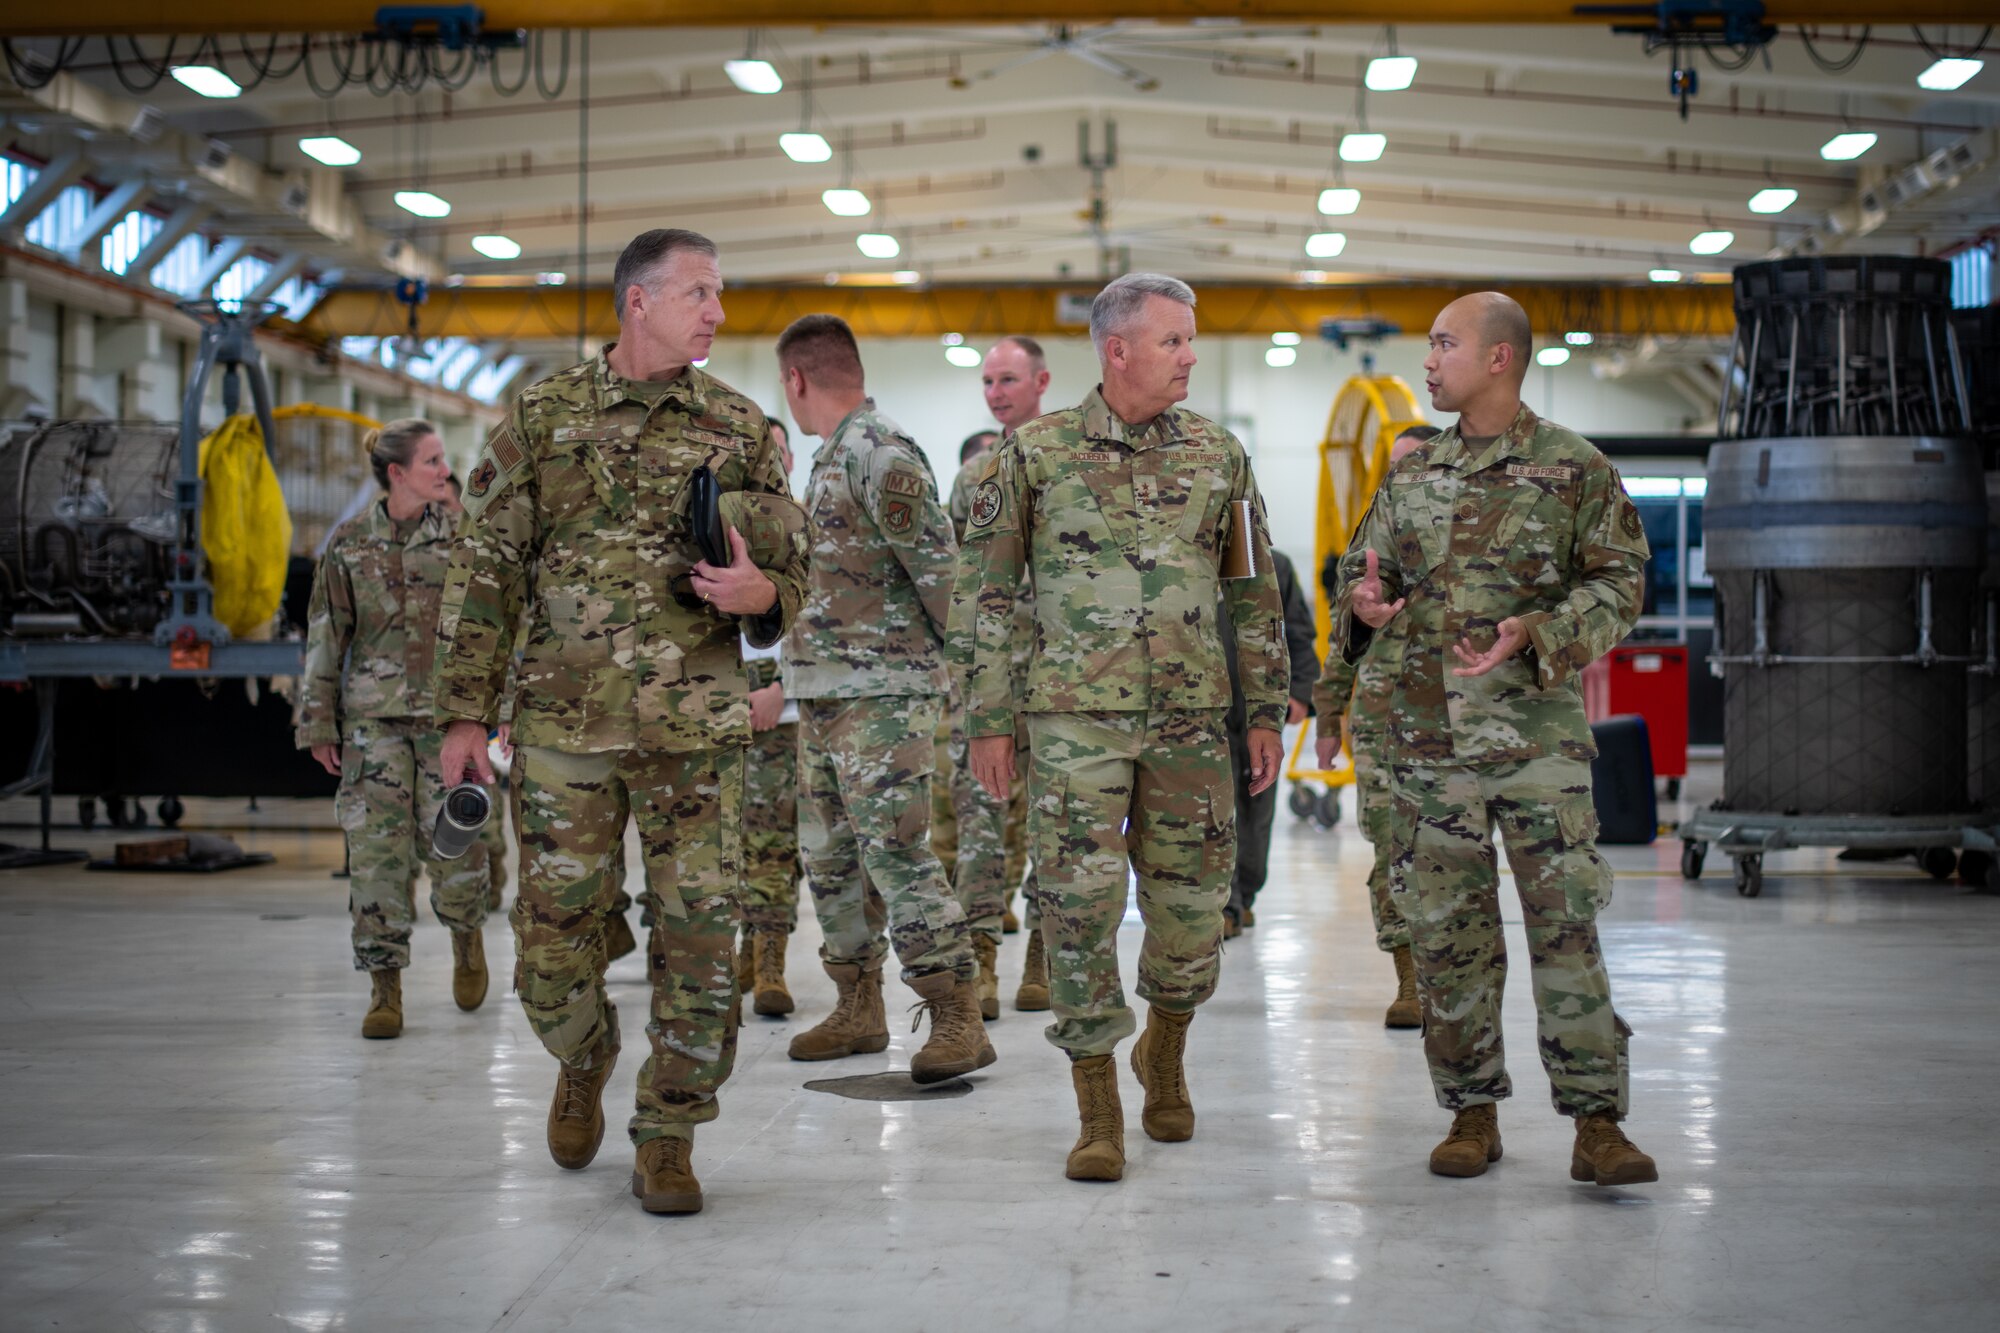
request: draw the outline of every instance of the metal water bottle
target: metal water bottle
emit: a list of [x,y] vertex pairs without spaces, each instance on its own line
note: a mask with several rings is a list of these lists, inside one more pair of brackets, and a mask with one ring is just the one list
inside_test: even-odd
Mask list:
[[448,790],[441,805],[434,829],[432,847],[434,854],[445,859],[458,859],[476,841],[492,810],[491,796],[484,787],[476,783],[463,783]]

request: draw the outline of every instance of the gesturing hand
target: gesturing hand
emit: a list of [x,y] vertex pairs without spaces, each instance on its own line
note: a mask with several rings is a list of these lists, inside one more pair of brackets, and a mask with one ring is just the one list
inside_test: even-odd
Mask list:
[[1380,629],[1404,608],[1406,599],[1399,598],[1391,604],[1384,601],[1384,589],[1379,573],[1377,553],[1371,548],[1365,552],[1366,567],[1364,576],[1355,584],[1351,605],[1355,615],[1372,629]]
[[731,615],[762,615],[777,601],[777,590],[769,577],[751,560],[746,541],[734,527],[725,527],[732,552],[730,565],[718,567],[703,561],[696,563],[691,573],[691,583],[696,593],[718,610]]
[[1496,641],[1490,649],[1482,653],[1475,649],[1469,636],[1453,644],[1453,652],[1463,665],[1452,672],[1456,677],[1471,677],[1485,674],[1519,652],[1527,641],[1527,633],[1517,618],[1509,617],[1500,622],[1496,630]]
[[1008,801],[1015,774],[1015,743],[1012,734],[971,738],[969,744],[968,765],[975,778],[994,800],[1003,804]]

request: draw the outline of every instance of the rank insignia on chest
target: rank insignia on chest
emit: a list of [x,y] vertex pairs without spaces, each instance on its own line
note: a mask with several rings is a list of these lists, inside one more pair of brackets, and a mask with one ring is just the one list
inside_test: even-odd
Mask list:
[[499,472],[493,459],[489,458],[482,461],[475,469],[468,480],[467,489],[471,496],[478,497],[485,495]]
[[883,527],[891,533],[899,535],[906,533],[911,529],[914,518],[913,508],[909,502],[901,500],[892,500],[886,504],[883,513]]
[[1150,507],[1158,502],[1158,491],[1156,482],[1150,478],[1135,478],[1133,482],[1133,492],[1135,504]]
[[1002,507],[1001,493],[997,484],[989,481],[981,484],[975,492],[970,509],[970,525],[977,528],[987,527],[997,519]]

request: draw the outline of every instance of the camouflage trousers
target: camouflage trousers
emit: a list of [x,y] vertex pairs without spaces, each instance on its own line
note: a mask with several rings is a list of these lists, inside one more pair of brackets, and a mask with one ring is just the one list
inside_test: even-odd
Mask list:
[[456,861],[432,856],[431,836],[444,791],[439,763],[442,734],[430,721],[365,719],[348,723],[341,751],[341,779],[336,799],[336,815],[347,840],[354,965],[358,971],[399,970],[408,967],[410,938],[415,919],[414,884],[420,869],[429,871],[432,907],[439,921],[454,930],[476,930],[486,921],[487,865],[485,848],[477,843]]
[[1425,1049],[1438,1102],[1450,1110],[1506,1098],[1513,1091],[1504,1063],[1500,1009],[1507,964],[1491,824],[1505,840],[1528,939],[1540,1052],[1558,1112],[1574,1116],[1608,1110],[1624,1113],[1628,1097],[1627,1027],[1613,1010],[1608,977],[1601,955],[1594,919],[1611,898],[1612,872],[1594,848],[1597,826],[1587,762],[1554,756],[1480,766],[1390,766],[1395,898],[1409,927],[1423,1007]]
[[1353,754],[1358,822],[1364,837],[1372,844],[1373,863],[1367,883],[1378,948],[1386,952],[1411,946],[1410,930],[1392,894],[1393,831],[1392,802],[1388,769],[1375,758],[1374,741],[1354,742]]
[[[1016,733],[1022,743],[1016,747],[1016,778],[1007,803],[997,802],[974,777],[969,767],[969,746],[961,715],[952,722],[948,752],[951,796],[956,815],[956,858],[951,881],[973,932],[986,934],[997,942],[1002,936],[1002,917],[1019,882],[1015,868],[1023,860],[1008,839],[1023,840],[1025,818],[1018,829],[1013,819],[1016,805],[1025,813],[1026,744],[1024,731]],[[1026,921],[1031,930],[1039,924],[1039,909],[1031,893],[1026,904]]]
[[1234,866],[1234,797],[1223,710],[1024,714],[1032,750],[1029,784],[1029,829],[1049,960],[1054,1021],[1045,1035],[1074,1059],[1109,1053],[1137,1024],[1125,1001],[1117,955],[1117,936],[1127,902],[1128,870],[1137,876],[1138,905],[1144,925],[1137,994],[1168,1012],[1191,1012],[1214,993],[1226,905]]
[[605,993],[603,934],[619,886],[610,875],[628,815],[638,824],[648,899],[655,917],[646,952],[651,984],[650,1053],[639,1073],[636,1108],[628,1129],[635,1145],[661,1136],[683,1136],[718,1114],[717,1092],[732,1070],[737,1036],[729,1015],[736,996],[733,961],[741,868],[742,748],[728,747],[680,753],[644,752],[573,754],[540,747],[517,749],[512,788],[521,851],[518,890],[512,916],[518,950],[517,985],[529,1024],[552,1055],[574,1069],[598,1068],[621,1048],[617,1011]]
[[884,696],[800,701],[801,847],[824,940],[824,961],[873,967],[886,957],[891,942],[906,980],[946,970],[971,980],[976,970],[964,913],[929,842],[934,731],[944,702],[938,696]]
[[930,839],[933,850],[942,865],[952,867],[957,862],[958,831],[953,784],[941,777],[953,771],[951,758],[950,739],[955,727],[942,719],[934,734],[933,774],[940,776],[932,782],[932,810]]
[[798,770],[799,726],[793,722],[755,733],[745,757],[743,831],[744,871],[741,900],[743,922],[747,928],[792,931],[797,924],[799,895]]

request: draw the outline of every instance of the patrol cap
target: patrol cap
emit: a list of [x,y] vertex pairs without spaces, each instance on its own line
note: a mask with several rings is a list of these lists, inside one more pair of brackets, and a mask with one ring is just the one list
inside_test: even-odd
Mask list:
[[809,519],[805,510],[788,496],[765,492],[731,491],[720,495],[718,507],[722,521],[744,536],[753,562],[761,569],[782,572],[804,558],[808,548]]

